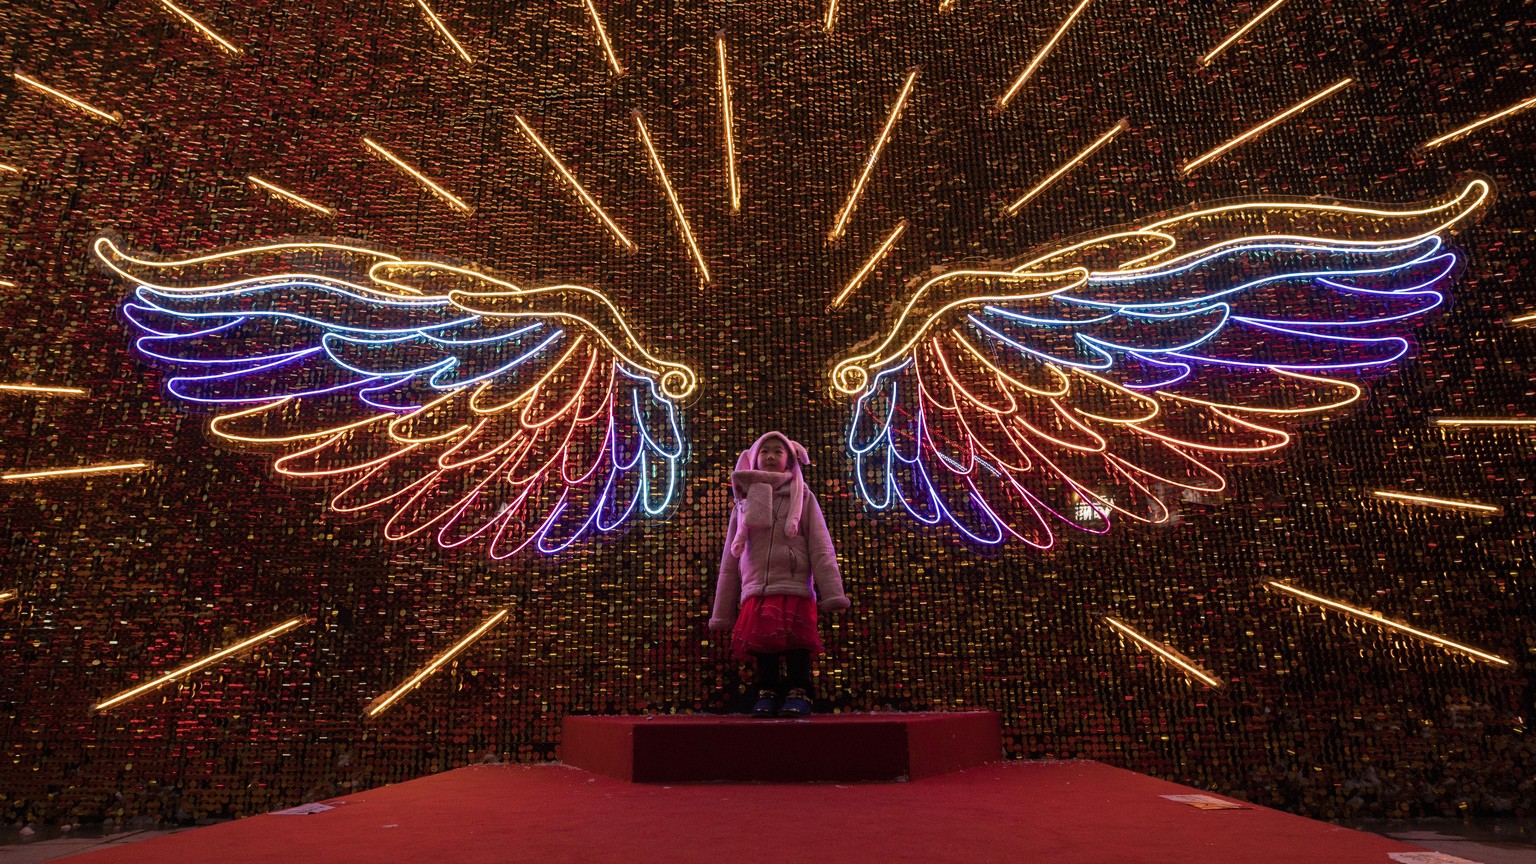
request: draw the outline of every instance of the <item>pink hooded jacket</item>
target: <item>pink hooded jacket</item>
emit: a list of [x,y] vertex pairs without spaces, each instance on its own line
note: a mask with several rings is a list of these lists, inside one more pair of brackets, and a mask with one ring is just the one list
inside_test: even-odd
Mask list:
[[[719,571],[716,594],[709,626],[711,630],[725,630],[733,627],[741,601],[754,596],[791,595],[817,599],[820,612],[831,612],[848,608],[836,556],[819,504],[804,482],[800,465],[810,463],[805,448],[779,432],[768,432],[738,457],[732,483],[736,504],[732,512]],[[771,436],[782,440],[790,455],[788,477],[755,470],[759,448]]]

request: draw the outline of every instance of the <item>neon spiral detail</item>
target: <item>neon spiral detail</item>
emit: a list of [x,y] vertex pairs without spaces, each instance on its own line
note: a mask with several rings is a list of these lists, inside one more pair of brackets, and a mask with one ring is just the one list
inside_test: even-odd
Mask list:
[[1012,538],[1043,550],[1055,544],[1055,523],[1103,534],[1116,516],[1153,524],[1171,521],[1170,499],[1220,493],[1226,486],[1221,460],[1283,449],[1292,438],[1279,422],[1345,407],[1364,393],[1352,377],[1390,367],[1409,352],[1407,324],[1442,305],[1459,260],[1442,236],[1492,194],[1488,181],[1473,178],[1445,200],[1403,210],[1311,202],[1250,201],[1213,207],[1051,249],[1020,263],[946,272],[921,284],[886,331],[832,369],[833,387],[855,400],[848,440],[861,497],[874,510],[902,510],[923,525],[947,524],[974,543],[996,546]]
[[655,518],[670,512],[686,452],[678,405],[698,387],[693,370],[651,355],[607,296],[579,285],[528,288],[439,262],[403,261],[386,253],[331,243],[283,243],[172,261],[143,261],[101,237],[94,246],[98,259],[136,287],[122,309],[140,354],[173,372],[164,386],[177,400],[212,412],[208,430],[221,445],[275,453],[273,468],[283,476],[322,479],[340,485],[328,503],[335,512],[385,515],[384,535],[395,541],[431,534],[445,549],[482,541],[492,558],[503,559],[529,547],[551,555],[590,535],[617,531],[638,514]]

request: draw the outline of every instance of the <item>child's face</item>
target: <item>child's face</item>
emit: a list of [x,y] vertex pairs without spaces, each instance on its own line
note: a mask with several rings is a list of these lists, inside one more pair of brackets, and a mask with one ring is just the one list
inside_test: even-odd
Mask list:
[[759,447],[757,461],[759,470],[777,473],[782,473],[788,469],[788,452],[782,441],[775,437],[767,440]]

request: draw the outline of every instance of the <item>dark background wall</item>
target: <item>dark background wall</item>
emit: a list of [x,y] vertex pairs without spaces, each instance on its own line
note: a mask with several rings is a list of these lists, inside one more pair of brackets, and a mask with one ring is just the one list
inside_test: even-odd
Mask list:
[[[5,470],[147,459],[143,473],[0,486],[4,584],[22,595],[0,609],[0,811],[7,822],[245,814],[437,771],[485,758],[553,759],[564,713],[722,710],[739,674],[705,624],[726,513],[725,473],[738,450],[767,428],[785,428],[813,451],[812,477],[841,550],[853,610],[827,626],[819,680],[828,707],[851,710],[989,708],[1002,712],[1011,757],[1089,757],[1323,818],[1532,811],[1532,462],[1530,433],[1436,429],[1435,416],[1511,416],[1531,408],[1533,332],[1507,322],[1533,308],[1533,113],[1426,154],[1418,144],[1536,93],[1536,3],[1292,1],[1208,69],[1195,61],[1263,4],[1105,0],[1092,4],[1020,97],[1000,116],[986,109],[1073,4],[961,0],[944,16],[930,2],[843,0],[833,36],[818,29],[823,8],[802,2],[599,3],[630,75],[611,80],[579,3],[514,4],[445,0],[434,5],[477,59],[466,68],[407,2],[184,3],[246,52],[229,58],[150,0],[81,4],[6,3],[0,10],[0,68],[17,68],[125,115],[107,126],[0,80],[0,159],[27,172],[0,178],[1,310],[6,379],[88,387],[79,401],[0,395],[0,464]],[[1203,201],[1259,194],[1408,202],[1444,193],[1467,170],[1493,177],[1500,196],[1456,241],[1469,262],[1449,304],[1418,330],[1415,351],[1347,414],[1309,425],[1276,459],[1239,470],[1223,503],[1184,508],[1177,526],[1066,536],[1054,551],[982,554],[948,536],[862,513],[842,445],[848,405],[827,387],[832,358],[879,329],[906,280],[929,268],[1017,254],[1050,241]],[[87,242],[105,228],[142,250],[172,254],[297,235],[347,237],[393,251],[470,261],[527,284],[558,280],[597,285],[623,305],[649,344],[698,368],[704,387],[685,415],[692,456],[675,516],[557,558],[490,562],[478,551],[384,542],[376,525],[326,514],[323,491],[276,481],[260,457],[221,451],[161,395],[162,374],[133,358],[117,313],[123,290],[86,260]],[[1506,671],[1292,605],[1261,586],[1281,578],[1514,659]],[[316,623],[119,710],[93,715],[96,700],[297,614]],[[643,247],[624,257],[511,125],[512,108],[525,113]],[[501,605],[511,621],[379,720],[363,720],[361,708]],[[843,243],[823,242],[907,68],[924,71]],[[702,290],[629,120],[643,108],[717,279]],[[728,214],[712,38],[721,26],[730,36],[745,206]],[[1177,165],[1346,74],[1358,85],[1186,178]],[[1229,683],[1221,692],[1199,689],[1106,629],[1110,613],[1178,646]],[[1130,131],[1010,220],[998,208],[1123,116]],[[408,183],[359,145],[365,134],[394,147],[476,206],[464,217]],[[1499,503],[1505,515],[1483,518],[1374,502],[1367,491],[1382,486]],[[914,225],[877,276],[835,313],[827,302],[899,218]],[[291,208],[248,186],[255,172],[336,206],[333,220]]]

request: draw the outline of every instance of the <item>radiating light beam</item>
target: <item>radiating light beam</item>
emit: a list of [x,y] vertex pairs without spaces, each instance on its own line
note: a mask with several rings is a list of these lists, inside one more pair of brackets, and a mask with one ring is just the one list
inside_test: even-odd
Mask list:
[[1536,321],[1536,313],[1535,313],[1518,316],[1510,320],[1510,323],[1515,324],[1530,323],[1528,322]]
[[585,6],[593,24],[609,65],[616,77],[623,77],[625,71],[618,59],[596,8],[594,0],[585,0]]
[[727,163],[732,214],[740,211],[740,190],[737,172],[733,125],[733,115],[726,61],[725,31],[717,31],[716,43],[719,66],[719,82],[722,100],[723,121],[727,154]]
[[13,288],[18,287],[16,283],[6,280],[0,280],[0,288]]
[[508,610],[503,608],[465,637],[434,657],[430,662],[404,682],[371,702],[364,711],[368,717],[376,717],[413,690],[434,673],[467,649],[492,628],[508,616]]
[[869,177],[910,93],[916,78],[921,69],[916,67],[910,69],[903,85],[893,105],[883,128],[868,156],[860,176],[829,234],[829,242],[837,240],[844,234],[847,222],[856,206]]
[[1522,101],[1506,109],[1475,121],[1429,141],[1424,144],[1424,149],[1430,149],[1470,133],[1482,127],[1525,110],[1536,105],[1536,95]]
[[1381,498],[1409,503],[1420,504],[1494,514],[1502,513],[1502,508],[1495,506],[1460,500],[1438,498],[1384,490],[1373,490],[1371,494]]
[[9,481],[16,481],[80,475],[85,475],[136,470],[148,467],[148,462],[139,462],[107,464],[74,468],[50,469],[25,472],[13,472],[0,475],[0,480]]
[[424,0],[416,0],[417,4],[425,14],[437,32],[445,38],[467,65],[473,65],[473,59],[464,47],[454,36],[444,23],[427,4]]
[[518,113],[514,112],[513,117],[526,137],[534,144],[575,192],[586,207],[595,215],[626,250],[633,252],[638,248],[608,215],[594,198],[590,195],[556,155],[542,140],[524,118]]
[[1065,32],[1089,4],[1092,0],[1081,0],[1007,90],[999,97],[996,107],[997,112],[1004,110],[1007,106],[1030,79],[1052,50]]
[[1187,163],[1181,169],[1182,173],[1188,174],[1198,167],[1258,136],[1272,127],[1292,116],[1301,112],[1353,83],[1353,78],[1346,77],[1296,104],[1258,125]]
[[1536,418],[1439,418],[1435,420],[1436,425],[1450,427],[1529,427],[1536,426]]
[[633,114],[642,142],[646,149],[653,167],[662,183],[675,215],[705,283],[710,283],[712,278],[701,252],[696,242],[679,199],[668,179],[663,165],[643,120],[641,113],[637,110]]
[[909,226],[909,220],[902,219],[866,262],[854,275],[840,293],[836,296],[831,305],[835,308],[841,305],[852,292],[857,289],[877,266],[904,232]]
[[9,589],[7,590],[0,590],[0,602],[7,602],[18,599],[19,595],[19,590]]
[[1501,666],[1511,666],[1510,661],[1453,641],[1441,636],[1421,630],[1383,616],[1378,613],[1356,607],[1311,593],[1277,581],[1268,581],[1266,586],[1312,603],[1349,615],[1359,620],[1389,628],[1437,645]]
[[402,171],[420,183],[440,198],[456,209],[466,214],[472,212],[472,207],[370,138],[364,137],[363,141],[365,145],[385,158]]
[[19,175],[23,173],[21,168],[4,163],[0,163],[0,173],[6,173],[15,175]]
[[252,183],[273,193],[284,199],[328,216],[335,215],[332,209],[319,204],[253,175],[248,175],[248,180]]
[[1288,0],[1275,0],[1273,2],[1200,59],[1200,65],[1208,65],[1229,47],[1238,41]]
[[824,30],[828,33],[833,32],[838,6],[838,0],[828,0],[828,4],[824,16],[823,24]]
[[1139,644],[1147,648],[1187,675],[1214,689],[1219,689],[1223,686],[1221,682],[1196,666],[1189,658],[1165,644],[1145,636],[1113,617],[1105,616],[1104,621]]
[[122,118],[120,114],[99,109],[69,95],[46,85],[20,72],[13,72],[13,77],[18,81],[32,87],[37,90],[84,112],[111,123],[119,123]]
[[1074,167],[1085,160],[1127,128],[1128,123],[1126,119],[1121,119],[1118,123],[1057,169],[1018,199],[1011,204],[1007,205],[1005,209],[1009,215],[1013,215],[1028,202],[1052,185]]
[[79,388],[45,386],[30,384],[0,384],[0,392],[24,393],[41,395],[76,396],[82,396],[87,395],[87,391]]
[[166,673],[152,680],[120,693],[93,706],[95,711],[104,711],[179,679],[183,678],[256,645],[299,627],[310,620],[304,617],[296,617],[283,622],[268,630],[188,664]]
[[189,24],[206,37],[213,41],[222,49],[231,54],[238,55],[242,53],[240,48],[222,37],[201,21],[180,7],[170,0],[159,0],[163,6]]

